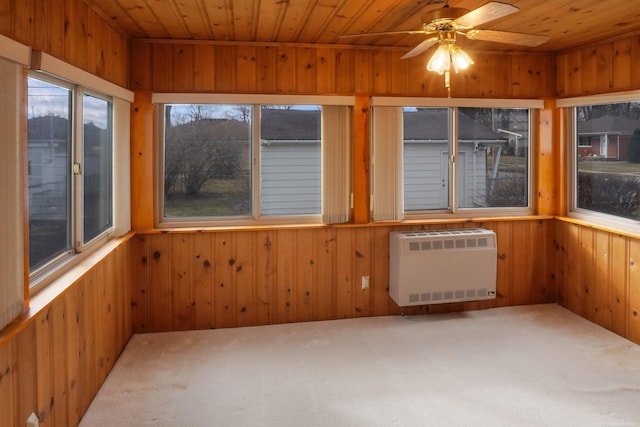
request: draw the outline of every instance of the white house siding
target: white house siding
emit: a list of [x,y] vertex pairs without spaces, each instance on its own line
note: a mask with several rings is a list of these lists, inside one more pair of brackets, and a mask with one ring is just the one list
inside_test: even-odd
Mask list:
[[[404,176],[404,207],[405,211],[448,209],[448,174],[448,144],[437,142],[414,141],[410,142],[405,141],[403,158]],[[473,161],[473,144],[461,144],[458,156],[458,176],[460,205],[468,207],[484,206],[486,195],[486,156],[483,150],[476,152],[475,175]]]
[[49,144],[30,141],[28,152],[30,165],[29,186],[29,215],[31,220],[59,220],[67,218],[68,182],[66,178],[70,166],[68,158],[65,152],[56,152]]
[[321,214],[321,149],[319,141],[281,142],[261,145],[261,215],[267,216],[282,215],[298,215]]
[[444,186],[441,179],[445,179],[445,186],[448,181],[448,168],[443,168],[441,159],[442,153],[448,150],[447,144],[428,142],[405,142],[403,157],[404,179],[404,207],[405,211],[437,209],[446,209],[448,205],[446,198],[441,198],[448,193]]

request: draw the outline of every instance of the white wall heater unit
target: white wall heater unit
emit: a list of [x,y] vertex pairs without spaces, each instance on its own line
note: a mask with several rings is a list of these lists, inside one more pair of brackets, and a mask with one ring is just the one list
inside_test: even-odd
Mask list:
[[390,263],[389,268],[389,292],[391,297],[400,307],[477,300],[494,299],[496,295],[496,283],[497,253],[496,236],[493,231],[479,228],[432,230],[404,232],[391,232],[389,236]]

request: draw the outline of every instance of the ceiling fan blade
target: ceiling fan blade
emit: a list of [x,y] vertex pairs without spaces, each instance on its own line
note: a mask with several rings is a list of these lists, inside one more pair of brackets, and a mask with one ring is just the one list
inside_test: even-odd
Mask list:
[[403,56],[402,55],[401,59],[405,59],[413,57],[418,55],[422,53],[432,46],[437,42],[437,38],[431,38],[425,40]]
[[468,28],[471,28],[496,19],[506,16],[519,11],[519,8],[509,4],[498,2],[490,2],[458,18],[454,22],[456,25]]
[[380,36],[389,35],[412,34],[427,34],[428,32],[424,30],[407,30],[403,31],[399,31],[379,32],[364,33],[350,34],[344,34],[337,37],[339,38],[359,37],[364,36]]
[[548,36],[520,33],[508,32],[492,30],[472,30],[465,33],[466,37],[473,40],[479,40],[511,44],[535,47],[544,43],[548,40]]

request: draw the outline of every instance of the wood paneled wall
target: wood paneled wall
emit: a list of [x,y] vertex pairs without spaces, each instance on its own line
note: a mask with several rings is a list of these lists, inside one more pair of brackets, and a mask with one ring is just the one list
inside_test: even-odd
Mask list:
[[640,239],[629,237],[597,229],[587,225],[557,220],[554,244],[557,267],[556,280],[558,288],[558,302],[572,311],[620,335],[640,344]]
[[[426,313],[467,310],[512,305],[553,302],[556,298],[553,255],[553,219],[434,225],[396,226],[350,226],[268,230],[180,232],[138,234],[133,240],[131,254],[133,262],[132,319],[134,333],[216,328],[397,314],[401,311],[388,295],[388,232],[398,230],[440,228],[455,228],[479,226],[495,230],[498,243],[498,296],[496,300],[413,307],[407,313]],[[370,276],[370,289],[361,289],[361,276]]]
[[[0,425],[22,427],[30,413],[35,412],[38,416],[42,427],[60,427],[75,426],[85,412],[131,335],[130,287],[132,275],[130,241],[125,239],[118,247],[79,278],[60,296],[41,310],[15,333],[9,337],[3,335],[0,343]],[[7,334],[11,331],[4,330],[3,334]]]
[[[427,54],[404,61],[400,58],[406,51],[399,49],[369,49],[352,47],[344,48],[334,46],[316,47],[300,47],[284,45],[217,44],[207,43],[176,43],[133,41],[132,46],[131,82],[133,90],[152,90],[158,92],[274,93],[317,94],[350,94],[445,97],[444,77],[426,71]],[[553,54],[530,53],[526,54],[473,52],[475,64],[470,70],[451,75],[452,97],[534,98],[553,97],[555,89],[555,59]]]
[[557,63],[556,90],[558,97],[571,97],[640,89],[640,73],[638,73],[638,67],[640,63],[640,34],[602,43],[558,54],[556,59]]
[[29,46],[34,50],[44,51],[66,62],[125,88],[129,86],[129,39],[118,32],[82,0],[2,0],[0,4],[0,33]]

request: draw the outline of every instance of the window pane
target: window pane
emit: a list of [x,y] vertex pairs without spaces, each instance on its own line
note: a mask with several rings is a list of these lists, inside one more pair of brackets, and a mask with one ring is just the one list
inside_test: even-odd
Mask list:
[[529,109],[523,109],[460,108],[458,112],[458,151],[457,155],[458,183],[458,205],[462,208],[497,207],[528,207],[529,157]]
[[577,207],[636,220],[640,220],[640,136],[640,102],[611,104],[580,107],[576,108],[576,123],[577,187]]
[[28,82],[28,182],[29,204],[29,266],[32,271],[71,249],[71,194],[70,189],[71,179],[71,104],[72,94],[71,90],[29,77]]
[[83,152],[84,156],[82,173],[83,179],[84,201],[83,205],[84,213],[84,244],[107,230],[112,226],[112,110],[110,101],[83,94],[83,121],[84,131]]
[[251,145],[252,113],[251,106],[239,105],[194,105],[174,104],[165,106],[164,179],[164,213],[166,217],[221,216],[247,216],[252,214],[251,156]]
[[403,130],[404,134],[403,149],[404,187],[404,207],[405,211],[445,209],[449,208],[449,110],[445,108],[421,108],[405,107],[403,111]]
[[261,130],[260,147],[261,169],[261,195],[260,199],[261,215],[265,216],[276,215],[298,215],[321,214],[321,108],[317,106],[302,106],[267,105],[261,107]]

